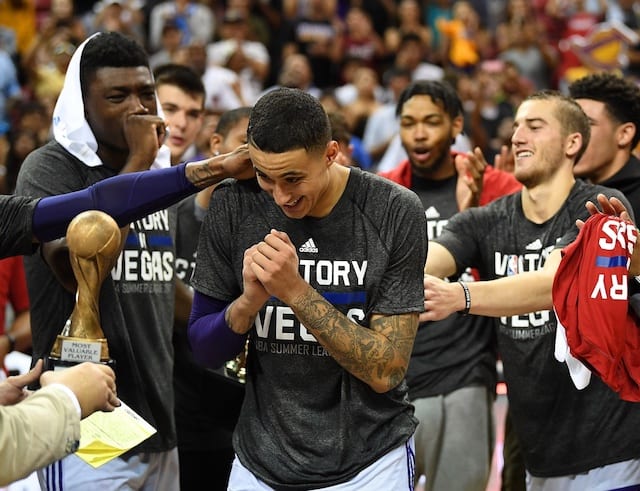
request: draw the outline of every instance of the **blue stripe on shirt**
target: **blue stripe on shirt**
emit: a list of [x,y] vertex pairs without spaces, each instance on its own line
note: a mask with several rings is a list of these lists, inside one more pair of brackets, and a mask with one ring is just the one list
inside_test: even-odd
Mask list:
[[628,259],[625,255],[621,256],[614,256],[610,257],[604,256],[596,256],[596,267],[600,267],[611,268],[615,267],[626,266]]

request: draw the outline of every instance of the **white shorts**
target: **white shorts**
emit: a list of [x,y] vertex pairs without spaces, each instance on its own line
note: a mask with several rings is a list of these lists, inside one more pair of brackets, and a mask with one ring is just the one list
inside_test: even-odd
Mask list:
[[608,491],[640,489],[640,458],[616,463],[592,469],[585,473],[575,475],[550,478],[543,478],[531,476],[528,472],[526,477],[527,491]]
[[179,490],[179,474],[178,453],[176,448],[165,452],[135,454],[128,459],[116,458],[97,468],[91,466],[74,454],[68,456],[38,471],[38,477],[42,491],[85,491],[89,490],[104,491],[116,491],[124,489],[142,491],[150,491],[154,490],[173,491]]
[[[322,491],[387,491],[391,490],[400,491],[414,491],[415,460],[414,440],[412,436],[406,443],[389,452],[369,466],[364,469],[349,481],[333,486],[322,488]],[[228,491],[275,491],[271,487],[258,479],[245,467],[241,463],[237,457],[234,460],[229,482]]]

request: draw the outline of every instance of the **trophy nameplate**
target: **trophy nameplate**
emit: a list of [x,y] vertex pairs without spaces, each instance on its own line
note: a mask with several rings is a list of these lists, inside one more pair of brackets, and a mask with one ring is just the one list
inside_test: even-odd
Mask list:
[[78,214],[69,224],[66,236],[70,260],[77,283],[76,303],[70,317],[61,333],[57,336],[47,362],[47,368],[59,369],[87,361],[114,365],[115,361],[110,358],[107,340],[100,325],[99,296],[102,283],[113,267],[121,250],[121,235],[118,224],[108,215],[95,209]]

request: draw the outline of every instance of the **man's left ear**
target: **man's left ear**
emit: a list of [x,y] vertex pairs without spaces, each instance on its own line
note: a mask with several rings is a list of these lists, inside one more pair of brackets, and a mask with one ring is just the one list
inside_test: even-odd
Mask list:
[[571,134],[567,137],[566,148],[565,153],[574,158],[579,151],[582,145],[583,140],[581,134],[576,132]]
[[326,153],[327,163],[328,164],[332,163],[336,158],[337,157],[339,152],[340,152],[339,144],[335,140],[331,140],[327,145]]
[[219,149],[218,149],[222,141],[222,136],[218,133],[213,133],[210,138],[209,143],[209,150],[212,156],[213,155],[218,155],[220,154]]
[[616,134],[617,138],[617,142],[618,146],[624,147],[630,145],[634,138],[637,130],[636,125],[630,122],[626,122],[619,126]]
[[458,135],[463,132],[464,126],[464,120],[463,116],[458,116],[454,118],[453,118],[451,127],[452,133],[452,144],[454,144]]

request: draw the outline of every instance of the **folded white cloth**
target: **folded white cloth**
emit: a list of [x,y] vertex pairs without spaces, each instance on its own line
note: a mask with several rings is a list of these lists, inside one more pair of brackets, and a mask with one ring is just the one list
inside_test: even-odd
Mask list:
[[565,327],[561,323],[557,318],[557,324],[555,342],[555,349],[554,354],[557,361],[566,363],[571,378],[576,388],[580,390],[584,389],[589,384],[591,377],[591,371],[579,360],[571,354],[567,340]]

